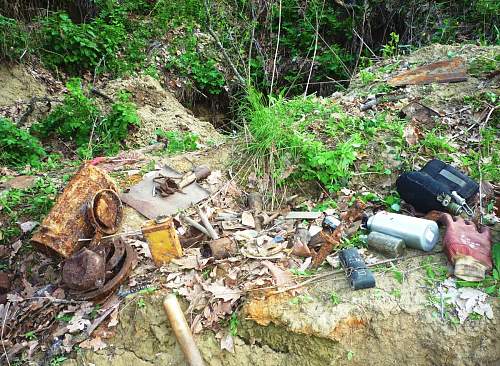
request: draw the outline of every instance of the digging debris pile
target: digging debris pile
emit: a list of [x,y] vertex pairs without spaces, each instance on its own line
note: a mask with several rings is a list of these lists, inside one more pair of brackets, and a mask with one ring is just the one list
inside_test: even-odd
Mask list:
[[[17,268],[14,274],[0,273],[1,363],[23,354],[26,359],[47,361],[67,354],[77,347],[93,351],[77,355],[79,361],[96,364],[125,363],[151,364],[184,362],[180,348],[189,362],[231,365],[268,362],[273,365],[296,363],[317,365],[373,360],[373,364],[428,362],[450,364],[460,349],[459,364],[496,361],[500,356],[496,343],[498,338],[500,247],[498,243],[498,183],[472,178],[460,156],[467,156],[466,135],[479,142],[482,134],[473,127],[487,125],[498,107],[487,104],[480,112],[462,108],[457,97],[444,106],[428,98],[414,99],[425,88],[439,91],[471,87],[494,91],[493,75],[482,80],[470,76],[470,68],[444,48],[424,65],[397,63],[372,84],[320,101],[323,105],[338,103],[352,116],[367,116],[382,111],[392,116],[405,116],[411,121],[400,131],[406,144],[414,147],[423,137],[423,127],[443,126],[456,132],[449,141],[457,148],[444,161],[433,155],[433,149],[399,150],[387,145],[383,134],[375,134],[363,154],[355,155],[353,179],[335,194],[313,199],[306,193],[285,196],[279,209],[266,205],[270,192],[258,193],[254,184],[242,185],[223,171],[195,162],[195,154],[165,159],[153,166],[147,163],[151,149],[164,148],[162,144],[150,145],[156,138],[156,129],[174,129],[196,133],[204,144],[219,143],[221,137],[210,125],[198,122],[150,77],[110,82],[98,90],[106,98],[115,98],[120,89],[130,92],[144,124],[127,142],[130,146],[147,145],[144,149],[125,151],[114,157],[100,157],[88,162],[69,180],[51,212],[41,223],[21,222],[23,236],[35,230],[31,242],[43,255],[31,253],[24,259],[19,239],[3,253]],[[362,171],[361,165],[383,158],[386,171]],[[175,170],[172,163],[185,157],[191,167]],[[158,312],[158,299],[167,296],[165,313]],[[401,167],[401,159],[412,153],[412,164]],[[391,200],[383,199],[384,193],[392,192]],[[176,299],[186,307],[181,312]]]
[[[253,299],[273,298],[283,293],[307,299],[306,281],[301,283],[298,278],[328,263],[332,268],[317,277],[345,277],[352,291],[376,287],[376,279],[370,269],[395,261],[438,253],[442,250],[435,250],[440,235],[437,224],[432,220],[385,212],[383,204],[365,203],[349,189],[337,198],[337,209],[297,211],[293,199],[289,200],[289,207],[271,212],[264,209],[262,197],[258,193],[244,194],[232,181],[224,181],[219,171],[211,172],[206,166],[181,175],[167,167],[149,172],[142,181],[127,189],[121,196],[129,205],[152,220],[143,222],[138,229],[127,226],[126,221],[118,237],[116,234],[123,214],[116,187],[99,165],[113,170],[113,161],[97,159],[92,164],[83,166],[68,185],[31,240],[44,252],[64,258],[61,282],[35,288],[24,282],[17,293],[8,293],[5,304],[1,305],[5,343],[11,350],[7,356],[12,357],[26,348],[32,352],[41,345],[50,355],[68,352],[76,345],[97,350],[108,347],[104,339],[117,324],[118,306],[131,295],[158,290],[173,292],[189,303],[187,311],[191,331],[196,334],[208,329],[213,331],[221,349],[234,352],[235,336],[222,325],[242,304],[245,298]],[[460,226],[461,220],[449,220],[444,212],[430,211],[427,217],[447,224],[442,246],[451,262],[456,264],[455,274],[461,280],[484,281],[485,274],[493,270],[491,238],[488,227]],[[446,294],[456,294],[439,309],[444,320],[444,306],[455,306],[461,323],[474,312],[491,319],[494,317],[492,306],[485,301],[488,295],[476,289],[472,293],[456,289],[456,282],[447,281]],[[478,193],[478,185],[441,161],[439,172],[449,172],[433,179],[441,179],[442,190],[454,189],[458,179],[470,184],[472,195],[468,197],[472,214],[479,209],[469,198]],[[367,236],[368,249],[339,249],[360,230],[368,230],[383,236],[375,241]],[[171,322],[183,324],[182,313],[167,309]],[[247,306],[248,316],[260,323],[264,321],[252,305]],[[19,341],[30,330],[41,336],[36,341]],[[53,319],[68,314],[68,324],[57,327]],[[162,190],[165,179],[174,189]],[[301,207],[313,207],[312,201],[301,202]],[[191,338],[178,340],[196,347]],[[401,246],[397,251],[391,250],[393,240]],[[101,304],[97,317],[92,302]],[[419,193],[431,200],[433,191]],[[190,206],[204,200],[195,212]],[[401,191],[413,183],[400,183]],[[500,264],[496,257],[494,265],[497,272]],[[462,207],[468,204],[459,200],[456,204]],[[245,207],[237,202],[245,198]],[[447,205],[442,205],[442,211],[449,210]],[[498,257],[498,246],[492,252]],[[74,224],[67,226],[65,220]]]

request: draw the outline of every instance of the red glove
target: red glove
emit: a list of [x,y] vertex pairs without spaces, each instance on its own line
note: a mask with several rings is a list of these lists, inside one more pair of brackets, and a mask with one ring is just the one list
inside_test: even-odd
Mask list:
[[466,280],[478,281],[484,278],[484,272],[492,268],[491,250],[492,242],[490,229],[484,226],[479,232],[473,222],[465,221],[460,217],[453,217],[448,214],[444,214],[440,217],[439,221],[447,226],[443,241],[443,248],[448,258],[455,266],[455,275]]

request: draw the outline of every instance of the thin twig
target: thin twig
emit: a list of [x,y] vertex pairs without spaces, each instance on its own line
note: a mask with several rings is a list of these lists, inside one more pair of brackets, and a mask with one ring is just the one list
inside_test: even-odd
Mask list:
[[7,353],[3,337],[4,333],[5,324],[8,316],[8,314],[10,307],[11,302],[9,301],[6,306],[5,308],[4,317],[2,324],[2,328],[0,334],[0,340],[2,344],[3,351],[7,361],[7,363],[9,366],[11,365],[9,360],[8,353]]
[[[278,29],[277,40],[274,58],[273,65],[271,82],[269,95],[271,96],[273,92],[274,83],[276,68],[277,59],[280,40],[281,25],[282,7],[282,0],[279,0],[279,8]],[[270,101],[271,103],[271,98]]]
[[[314,50],[310,68],[306,85],[303,97],[306,99],[309,86],[316,57],[317,51],[318,42],[319,26],[319,19],[317,11],[316,12],[316,24],[315,41]],[[324,0],[323,2],[323,7],[324,5]]]
[[213,38],[220,49],[224,57],[233,71],[241,87],[245,87],[245,79],[241,75],[232,61],[219,39],[217,35],[213,30],[211,24],[211,18],[208,0],[205,0],[204,2],[207,18],[207,28],[210,34]]

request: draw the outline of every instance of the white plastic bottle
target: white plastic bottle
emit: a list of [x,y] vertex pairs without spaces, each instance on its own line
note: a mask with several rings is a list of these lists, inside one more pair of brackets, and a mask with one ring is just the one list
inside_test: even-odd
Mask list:
[[427,252],[432,250],[435,246],[439,237],[439,232],[437,224],[433,221],[409,216],[382,211],[368,218],[366,225],[368,229],[403,239],[407,247],[423,250]]

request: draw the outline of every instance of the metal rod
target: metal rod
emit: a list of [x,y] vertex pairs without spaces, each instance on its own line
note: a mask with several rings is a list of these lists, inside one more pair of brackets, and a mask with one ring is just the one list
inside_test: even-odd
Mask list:
[[201,232],[208,236],[210,236],[210,235],[206,228],[194,220],[182,214],[183,215],[180,215],[181,220],[185,221],[187,223],[191,226],[197,229]]
[[200,207],[197,207],[197,211],[200,217],[203,224],[208,232],[209,236],[214,240],[216,240],[220,238],[216,231],[215,231],[213,227],[210,223],[207,216]]

